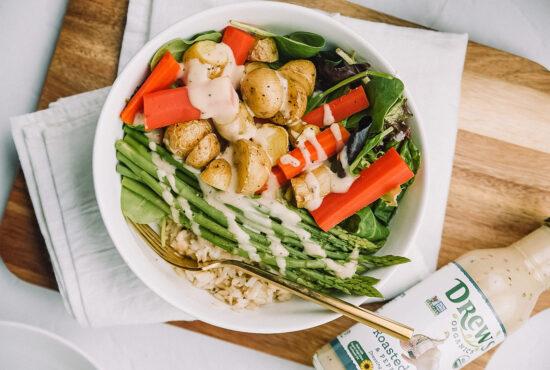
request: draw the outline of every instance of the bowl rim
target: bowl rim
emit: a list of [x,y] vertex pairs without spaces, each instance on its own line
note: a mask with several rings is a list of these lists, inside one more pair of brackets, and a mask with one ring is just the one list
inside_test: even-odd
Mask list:
[[[142,57],[144,50],[150,44],[161,44],[169,40],[166,36],[187,22],[192,22],[196,19],[212,15],[223,15],[224,10],[255,7],[259,7],[261,12],[271,9],[282,9],[303,14],[305,16],[316,19],[330,26],[327,33],[342,32],[351,38],[353,44],[360,44],[372,54],[378,63],[384,67],[392,75],[399,77],[398,73],[380,52],[366,40],[345,25],[321,11],[287,3],[258,1],[236,3],[211,8],[182,19],[171,25],[144,44],[135,55],[131,58],[118,75],[108,94],[98,120],[93,143],[93,183],[96,197],[101,216],[109,235],[122,258],[136,276],[150,289],[173,306],[197,319],[225,329],[254,333],[282,333],[303,330],[327,323],[341,316],[328,310],[316,320],[310,320],[305,325],[290,328],[274,326],[253,329],[236,324],[225,322],[214,322],[210,316],[205,316],[199,311],[192,310],[187,307],[181,307],[170,295],[158,290],[153,283],[134,263],[133,259],[122,249],[118,246],[117,239],[118,230],[105,220],[109,218],[106,206],[100,200],[104,191],[100,182],[98,174],[102,170],[99,158],[99,151],[102,144],[98,137],[103,125],[107,120],[105,106],[119,86],[124,84],[133,64]],[[417,128],[414,133],[415,141],[421,145],[422,163],[419,173],[422,178],[422,186],[420,190],[420,201],[417,206],[416,217],[408,224],[410,240],[402,254],[407,255],[413,246],[427,204],[429,165],[428,144],[422,128],[423,120],[419,114],[411,94],[405,85],[404,93],[407,98],[409,108],[415,117]],[[399,266],[385,267],[386,275],[377,285],[378,290],[384,286],[392,277]],[[363,297],[362,303],[379,300]]]

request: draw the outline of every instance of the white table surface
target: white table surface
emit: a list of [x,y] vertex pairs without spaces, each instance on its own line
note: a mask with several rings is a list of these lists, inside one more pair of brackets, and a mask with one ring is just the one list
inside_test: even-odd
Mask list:
[[[106,369],[196,368],[207,369],[301,369],[306,367],[271,356],[164,324],[98,329],[81,328],[66,312],[58,293],[22,282],[14,276],[0,262],[0,289],[4,298],[0,303],[0,320],[13,320],[37,326],[53,332],[74,343]],[[0,92],[0,188],[0,214],[3,210],[18,164],[9,129],[8,117],[33,111],[37,103],[55,44],[67,0],[1,0],[0,5],[0,49],[2,53],[0,64],[2,88]],[[547,56],[524,49],[535,40],[547,40],[544,28],[537,28],[539,23],[548,26],[548,21],[541,23],[540,19],[547,19],[550,12],[550,3],[542,0],[529,0],[516,7],[500,12],[508,18],[511,14],[521,15],[524,24],[531,25],[527,42],[521,43],[521,36],[499,42],[498,47],[535,59],[547,65]],[[430,12],[419,12],[418,3],[389,1],[363,0],[358,2],[401,17],[429,25],[439,29],[446,29],[446,25],[423,19],[419,14],[430,15]],[[498,27],[503,29],[514,28],[514,22],[494,22],[486,31],[499,34]],[[480,24],[474,24],[476,30],[480,29]],[[512,2],[505,1],[506,6],[511,6]],[[469,29],[459,29],[465,33]]]

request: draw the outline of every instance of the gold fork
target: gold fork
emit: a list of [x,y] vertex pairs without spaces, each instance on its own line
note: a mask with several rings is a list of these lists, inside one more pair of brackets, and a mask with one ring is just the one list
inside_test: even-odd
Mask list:
[[320,293],[298,283],[288,280],[282,276],[265,271],[253,265],[237,260],[221,260],[205,262],[199,262],[178,254],[174,249],[162,245],[159,235],[146,224],[137,224],[132,221],[128,220],[135,230],[144,240],[162,259],[176,267],[189,271],[203,271],[222,266],[231,266],[288,291],[304,299],[318,304],[326,308],[399,339],[408,342],[411,338],[414,330],[405,325],[383,317],[373,312],[354,305],[337,298]]

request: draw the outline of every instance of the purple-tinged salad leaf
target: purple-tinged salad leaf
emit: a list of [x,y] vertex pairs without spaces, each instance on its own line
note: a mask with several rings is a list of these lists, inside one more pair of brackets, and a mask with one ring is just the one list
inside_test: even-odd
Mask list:
[[367,139],[368,132],[370,127],[372,123],[372,117],[368,116],[363,116],[359,122],[356,131],[351,133],[350,137],[346,143],[346,151],[348,163],[353,163],[357,156],[363,148]]
[[316,67],[317,73],[316,86],[316,90],[324,90],[356,74],[367,70],[371,66],[367,63],[362,63],[350,64],[334,51],[326,51],[320,53],[314,58],[312,60]]

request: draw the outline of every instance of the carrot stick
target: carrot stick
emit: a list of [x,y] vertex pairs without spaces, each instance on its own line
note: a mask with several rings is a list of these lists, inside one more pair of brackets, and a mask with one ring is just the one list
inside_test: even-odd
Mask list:
[[[288,180],[301,173],[307,164],[304,154],[300,148],[296,148],[278,159],[277,165],[283,173],[287,180]],[[331,129],[326,129],[315,136],[316,139],[328,158],[336,154],[343,146],[349,137],[350,135],[348,131],[338,123],[337,125],[340,130],[341,139],[339,140],[335,137]],[[313,144],[309,140],[305,142],[305,149],[309,155],[310,162],[313,162],[319,159],[319,154]]]
[[288,180],[281,169],[277,165],[272,168],[272,172],[276,177],[278,181],[279,184],[281,185],[287,182]]
[[327,231],[342,221],[376,200],[389,191],[411,179],[414,175],[406,163],[393,147],[385,153],[385,154],[364,170],[360,174],[346,193],[331,193],[324,198],[320,207],[310,212],[321,229]]
[[249,50],[253,46],[254,42],[254,37],[244,31],[237,28],[228,25],[225,29],[223,37],[222,42],[228,45],[232,50],[234,55],[235,61],[237,65],[243,65],[248,55]]
[[123,122],[129,124],[133,123],[135,115],[143,107],[143,98],[145,94],[167,88],[174,83],[180,70],[180,67],[170,52],[167,52],[155,67],[142,85],[132,97],[123,110],[120,116]]
[[187,87],[179,87],[181,88],[168,89],[146,94],[143,99],[144,103],[145,128],[147,131],[172,124],[182,122],[198,119],[200,118],[200,110],[194,107],[190,101]]
[[[356,87],[358,88],[353,89],[347,94],[327,103],[334,118],[334,122],[338,122],[353,114],[365,109],[369,106],[369,102],[362,86]],[[324,115],[325,109],[323,104],[321,106],[311,111],[302,118],[304,122],[322,127],[324,126]]]

